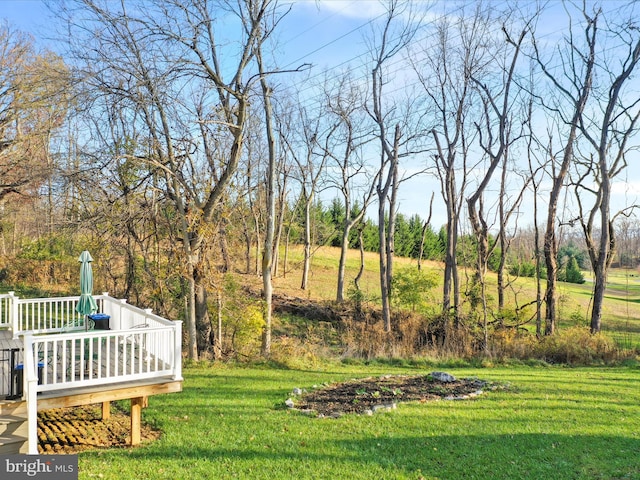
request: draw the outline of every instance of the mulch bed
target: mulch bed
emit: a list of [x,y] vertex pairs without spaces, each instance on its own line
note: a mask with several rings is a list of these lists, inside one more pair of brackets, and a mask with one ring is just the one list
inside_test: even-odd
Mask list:
[[[112,405],[112,412],[110,418],[102,421],[101,414],[101,407],[92,405],[79,407],[55,409],[38,412],[38,426],[39,454],[66,454],[95,449],[102,449],[118,447],[130,447],[130,418],[128,414],[117,410]],[[160,432],[154,430],[147,425],[141,424],[141,438],[143,443],[159,438]]]
[[461,400],[471,398],[480,394],[487,389],[494,390],[502,386],[477,379],[456,379],[452,382],[444,382],[436,380],[430,375],[410,376],[389,376],[385,376],[354,380],[327,386],[305,393],[292,399],[296,409],[315,414],[320,417],[337,417],[343,414],[355,413],[360,414],[370,414],[381,409],[392,409],[398,402],[419,401],[424,402],[443,399],[454,400]]

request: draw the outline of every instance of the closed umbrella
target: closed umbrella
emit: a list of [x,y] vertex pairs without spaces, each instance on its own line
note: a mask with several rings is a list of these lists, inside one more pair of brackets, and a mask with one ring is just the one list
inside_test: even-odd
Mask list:
[[86,316],[96,312],[97,310],[97,305],[92,295],[93,285],[93,276],[91,263],[93,259],[88,251],[83,251],[78,259],[81,264],[80,273],[80,284],[81,294],[76,309],[77,312],[85,316],[85,328],[87,328]]

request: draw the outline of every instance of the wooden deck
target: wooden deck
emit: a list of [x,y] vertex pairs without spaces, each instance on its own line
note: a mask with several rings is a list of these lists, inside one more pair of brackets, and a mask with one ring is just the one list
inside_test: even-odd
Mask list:
[[22,348],[22,343],[18,340],[13,338],[11,332],[5,329],[6,330],[0,330],[0,350],[18,349]]
[[157,378],[149,381],[139,381],[116,384],[100,387],[89,387],[66,390],[60,390],[53,392],[44,392],[38,396],[38,411],[56,408],[62,408],[115,401],[143,397],[147,397],[159,394],[182,392],[182,381],[175,381],[170,378]]
[[[149,379],[95,386],[79,387],[41,392],[37,394],[37,410],[41,411],[50,409],[74,407],[91,404],[102,404],[102,417],[107,419],[110,414],[110,401],[131,400],[131,444],[135,445],[140,442],[141,409],[146,405],[148,397],[159,394],[182,392],[182,381],[169,376],[162,376]],[[166,368],[166,364],[145,352],[142,343],[136,343],[136,337],[130,337],[131,341],[119,342],[114,338],[108,343],[99,339],[93,339],[86,360],[70,350],[64,354],[79,356],[73,364],[72,370],[66,371],[47,365],[43,370],[42,383],[51,382],[56,374],[57,382],[99,377],[107,377],[112,373],[118,373],[119,358],[126,355],[131,373],[141,373],[146,370],[153,371],[154,367]],[[27,404],[23,401],[2,401],[11,393],[16,393],[11,390],[12,375],[11,363],[17,364],[22,362],[21,340],[14,340],[10,331],[0,329],[0,381],[2,385],[0,392],[0,404],[7,403],[14,405]],[[107,364],[99,365],[94,358],[93,351],[112,352],[111,356],[105,354],[103,357],[113,359]],[[88,347],[85,342],[82,347]]]
[[[11,292],[0,295],[0,404],[26,404],[28,454],[37,454],[37,411],[42,410],[102,403],[103,416],[108,417],[110,401],[131,399],[131,444],[140,442],[140,422],[141,410],[150,395],[178,392],[182,390],[182,322],[168,320],[155,314],[149,309],[142,309],[127,303],[126,299],[116,299],[104,293],[95,297],[99,310],[106,318],[100,329],[87,329],[87,318],[77,314],[78,297],[22,299]],[[12,402],[1,400],[11,396]]]

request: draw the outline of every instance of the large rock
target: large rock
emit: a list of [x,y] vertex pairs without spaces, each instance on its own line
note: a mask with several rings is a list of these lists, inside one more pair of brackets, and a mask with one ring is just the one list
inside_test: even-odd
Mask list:
[[435,371],[430,374],[433,379],[439,381],[443,383],[452,383],[456,381],[456,378],[452,375],[448,373],[444,372]]

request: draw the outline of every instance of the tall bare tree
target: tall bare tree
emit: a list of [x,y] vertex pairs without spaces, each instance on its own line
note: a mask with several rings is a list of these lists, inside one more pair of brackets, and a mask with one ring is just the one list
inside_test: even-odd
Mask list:
[[558,76],[542,57],[538,44],[534,38],[535,57],[540,67],[555,89],[559,92],[562,99],[558,102],[551,104],[542,97],[537,97],[550,110],[558,114],[562,123],[568,128],[563,138],[563,150],[558,159],[553,151],[548,152],[550,159],[550,173],[552,185],[549,195],[544,238],[544,255],[547,274],[547,282],[545,292],[545,334],[550,335],[555,332],[557,320],[557,307],[558,299],[557,288],[558,264],[557,259],[559,244],[556,232],[559,203],[562,195],[571,164],[574,159],[575,144],[578,133],[579,125],[592,89],[596,56],[596,26],[593,19],[586,17],[586,25],[584,29],[584,48],[574,44],[573,28],[570,28],[566,41],[568,47],[566,50],[558,49],[554,62],[560,62],[562,74]]
[[397,98],[392,99],[390,95],[385,93],[385,87],[389,85],[389,63],[403,52],[415,36],[417,31],[417,22],[403,20],[413,17],[410,3],[404,3],[397,0],[390,0],[386,5],[387,11],[381,28],[374,39],[370,50],[373,56],[371,75],[371,97],[367,110],[373,121],[376,129],[376,137],[380,144],[380,160],[377,175],[376,191],[378,204],[379,252],[379,270],[383,320],[386,333],[391,331],[391,313],[390,304],[394,249],[395,221],[397,213],[397,194],[401,179],[399,171],[400,157],[405,154],[408,147],[415,138],[409,131],[416,125],[408,120],[413,106],[407,106],[404,112],[396,107]]
[[467,199],[468,214],[477,242],[477,260],[474,284],[479,286],[480,294],[477,300],[481,303],[485,348],[488,344],[488,309],[485,279],[490,256],[496,249],[498,242],[490,243],[488,213],[485,209],[484,195],[497,170],[502,169],[497,202],[498,232],[501,259],[498,271],[498,309],[504,308],[504,268],[508,245],[507,230],[509,221],[514,210],[520,202],[525,189],[520,189],[520,194],[512,206],[508,205],[507,179],[510,149],[520,136],[519,125],[527,123],[526,119],[520,118],[518,114],[524,110],[518,105],[520,98],[514,81],[522,44],[528,31],[526,26],[514,39],[503,23],[502,29],[508,48],[503,48],[490,42],[490,31],[495,21],[485,13],[479,12],[479,22],[486,30],[478,36],[485,45],[487,49],[493,51],[492,57],[501,70],[497,72],[483,72],[491,79],[478,78],[479,72],[473,74],[472,79],[478,88],[482,105],[482,121],[476,124],[479,145],[488,159],[475,189]]
[[[636,89],[629,86],[640,61],[640,34],[637,26],[633,25],[634,17],[624,17],[622,9],[616,11],[618,26],[610,20],[603,30],[599,28],[599,21],[603,13],[599,8],[590,15],[583,6],[583,14],[593,31],[593,43],[598,38],[601,45],[612,38],[616,43],[614,52],[608,52],[596,61],[597,79],[592,97],[595,106],[579,117],[579,131],[584,142],[580,142],[579,157],[576,162],[575,195],[579,210],[579,218],[594,274],[594,285],[590,325],[591,333],[598,333],[601,328],[603,303],[609,269],[616,253],[616,234],[614,224],[619,215],[628,215],[637,205],[627,206],[616,212],[612,212],[611,198],[612,194],[612,183],[628,166],[628,152],[636,147],[630,143],[639,130],[640,104]],[[588,198],[592,198],[591,207],[587,206]],[[570,48],[578,48],[572,44]],[[596,111],[601,115],[593,115]]]
[[311,263],[312,251],[311,212],[316,200],[320,182],[325,174],[325,167],[336,127],[323,121],[324,111],[318,110],[313,114],[298,101],[298,106],[293,110],[282,115],[280,133],[281,139],[295,166],[295,172],[293,176],[300,184],[299,204],[303,211],[303,267],[300,288],[307,291]]
[[338,190],[344,212],[340,234],[340,255],[337,280],[336,301],[340,302],[344,300],[346,266],[351,230],[362,221],[369,206],[375,198],[377,179],[363,159],[362,150],[363,146],[372,140],[371,132],[366,130],[366,122],[363,116],[364,99],[359,87],[347,73],[336,77],[335,82],[325,84],[323,94],[325,105],[323,113],[335,127],[335,132],[331,143],[326,143],[322,148],[329,157],[329,172],[327,182]]
[[482,6],[478,5],[468,19],[464,14],[455,20],[443,17],[436,25],[435,44],[424,45],[420,53],[425,62],[415,62],[414,67],[434,112],[435,126],[430,128],[435,145],[435,165],[446,210],[446,231],[442,311],[445,318],[452,318],[454,329],[460,324],[460,281],[458,271],[457,248],[462,206],[468,179],[469,148],[473,135],[471,118],[474,113],[472,98],[475,86],[472,79],[485,69],[489,58],[484,47],[482,35],[485,29],[482,19]]
[[[211,240],[212,222],[241,157],[252,89],[259,76],[247,75],[257,47],[271,32],[265,29],[263,18],[273,12],[270,0],[239,2],[236,6],[224,1],[195,0],[188,2],[177,0],[145,2],[141,4],[78,0],[77,5],[83,13],[82,21],[69,10],[70,40],[78,58],[84,61],[85,78],[97,94],[111,97],[113,102],[140,113],[148,135],[147,150],[136,154],[164,175],[167,196],[172,201],[178,227],[185,266],[183,274],[188,286],[187,332],[189,340],[188,355],[194,359],[211,348],[213,334],[208,315],[206,281],[208,265],[203,250]],[[225,34],[232,34],[239,49],[231,50]]]

